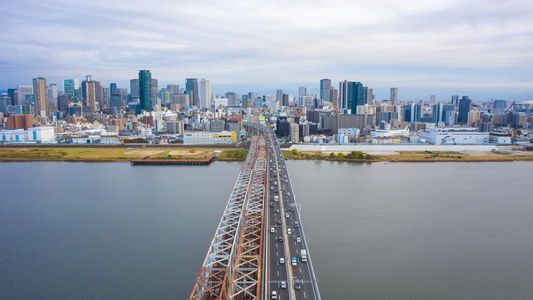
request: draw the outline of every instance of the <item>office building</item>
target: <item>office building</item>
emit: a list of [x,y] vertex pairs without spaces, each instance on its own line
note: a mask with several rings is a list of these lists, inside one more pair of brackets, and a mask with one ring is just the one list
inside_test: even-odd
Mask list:
[[57,101],[58,97],[58,89],[57,84],[50,84],[48,87],[48,97],[49,101]]
[[459,102],[459,109],[457,121],[460,124],[466,124],[468,121],[468,115],[471,109],[471,105],[472,101],[467,97],[469,96],[463,96]]
[[[198,90],[199,96],[198,94],[199,102],[199,108],[210,108],[212,104],[211,93],[211,85],[210,80],[205,80],[207,79],[203,78],[199,81],[198,86]],[[235,99],[230,99],[230,103],[232,103],[231,101]],[[231,97],[227,97],[227,93],[226,95],[227,99]],[[229,105],[233,105],[235,104],[231,104]]]
[[298,143],[299,141],[299,124],[295,123],[291,123],[290,126],[290,142],[293,143]]
[[152,81],[151,72],[148,70],[139,70],[139,91],[140,109],[150,112],[152,111],[153,102],[152,85]]
[[186,81],[186,92],[189,96],[189,101],[191,106],[194,106],[199,107],[199,88],[198,79],[196,78],[187,78]]
[[390,93],[390,100],[392,105],[398,105],[398,88],[391,88]]
[[72,95],[65,93],[63,93],[58,95],[58,110],[63,112],[68,113],[68,106],[71,101]]
[[329,79],[323,79],[321,80],[320,81],[320,99],[324,101],[331,102],[330,96],[331,86],[331,80]]
[[79,89],[80,88],[80,84],[79,79],[65,79],[64,82],[64,93],[71,95],[75,95],[75,91]]
[[13,105],[18,105],[18,90],[16,89],[8,89],[8,96],[9,96],[11,100],[11,104],[9,105],[15,106]]
[[31,99],[33,96],[33,86],[27,86],[19,85],[18,88],[18,104],[21,105],[31,105],[34,104],[27,99]]
[[357,114],[357,106],[364,105],[363,100],[363,85],[359,82],[344,81],[340,82],[339,89],[340,93],[339,98],[339,105],[341,109],[346,109],[351,111],[351,114]]
[[84,105],[90,115],[96,111],[96,84],[91,75],[87,75],[86,80],[82,82],[82,96],[84,100]]
[[459,97],[458,95],[452,95],[451,98],[451,103],[449,103],[456,106],[458,105]]
[[43,117],[47,116],[48,110],[48,97],[47,82],[45,78],[41,77],[38,77],[33,79],[34,103],[34,115]]

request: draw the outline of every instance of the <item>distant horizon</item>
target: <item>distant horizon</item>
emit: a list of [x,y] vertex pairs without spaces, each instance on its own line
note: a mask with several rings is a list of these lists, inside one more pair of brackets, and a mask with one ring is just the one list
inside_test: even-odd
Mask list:
[[358,81],[373,89],[377,99],[388,99],[390,87],[399,87],[399,100],[426,100],[432,95],[443,102],[453,95],[467,95],[476,102],[503,99],[510,101],[533,99],[533,14],[533,0],[484,0],[472,2],[455,0],[422,1],[418,0],[404,0],[397,2],[385,0],[363,1],[338,0],[324,1],[289,1],[275,0],[264,2],[234,0],[219,2],[206,0],[165,2],[158,0],[149,2],[137,0],[122,2],[111,1],[20,0],[3,3],[3,17],[0,23],[0,90],[31,84],[32,78],[42,76],[59,86],[64,78],[84,78],[88,73],[105,86],[114,81],[122,88],[129,88],[129,79],[137,78],[139,69],[148,69],[163,83],[176,83],[182,85],[187,77],[210,79],[215,92],[269,92],[276,89],[297,90],[301,85],[316,93],[321,78],[331,78],[335,88],[341,80]]

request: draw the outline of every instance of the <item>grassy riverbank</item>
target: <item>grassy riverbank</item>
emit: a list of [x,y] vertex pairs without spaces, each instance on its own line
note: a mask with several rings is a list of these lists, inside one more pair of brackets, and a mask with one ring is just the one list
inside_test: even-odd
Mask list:
[[248,152],[248,149],[242,148],[229,148],[225,149],[207,148],[191,148],[187,149],[171,148],[145,148],[132,149],[122,148],[0,148],[0,161],[6,162],[13,161],[58,161],[81,162],[128,162],[138,157],[155,156],[162,156],[166,157],[169,155],[178,159],[196,159],[203,158],[208,155],[212,155],[215,150],[221,151],[217,156],[217,160],[244,160]]
[[466,151],[462,152],[444,151],[404,151],[374,154],[372,153],[363,153],[363,155],[354,155],[349,152],[330,152],[308,151],[297,153],[286,151],[284,153],[285,159],[291,160],[322,160],[335,161],[358,162],[450,162],[485,162],[490,161],[494,162],[501,161],[533,161],[533,152],[509,153],[502,153],[486,151]]
[[[119,148],[0,148],[0,162],[19,161],[57,161],[80,162],[128,162],[138,157],[170,157],[180,159],[200,159],[212,154],[217,150],[221,151],[217,154],[216,159],[222,161],[244,161],[249,150],[245,148],[227,148],[223,149],[209,148],[192,148],[186,149],[168,148],[139,148],[135,149]],[[378,162],[382,161],[395,162],[471,162],[494,161],[533,161],[533,153],[529,152],[513,153],[504,153],[473,151],[456,152],[448,151],[423,151],[419,152],[413,151],[408,151],[381,153],[358,153],[354,154],[350,152],[339,154],[339,152],[331,152],[309,151],[298,153],[283,151],[285,158],[289,160],[316,160],[358,162]]]

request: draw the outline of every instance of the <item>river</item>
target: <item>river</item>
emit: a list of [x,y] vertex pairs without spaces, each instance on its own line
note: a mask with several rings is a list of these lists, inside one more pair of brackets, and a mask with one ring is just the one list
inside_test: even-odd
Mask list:
[[[296,197],[301,204],[302,220],[323,299],[528,299],[533,292],[533,229],[533,205],[530,176],[533,162],[479,163],[381,163],[365,164],[318,161],[287,161]],[[0,294],[2,299],[184,299],[188,298],[242,163],[238,162],[217,162],[207,166],[131,166],[127,163],[81,163],[34,162],[33,163],[0,163]]]

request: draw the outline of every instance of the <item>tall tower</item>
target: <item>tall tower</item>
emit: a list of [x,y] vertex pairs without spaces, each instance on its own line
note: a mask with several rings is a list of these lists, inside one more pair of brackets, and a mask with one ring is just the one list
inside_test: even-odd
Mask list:
[[468,96],[463,96],[459,102],[459,109],[457,122],[460,123],[464,124],[468,123],[468,115],[470,111],[471,107],[471,98],[470,100]]
[[186,90],[190,96],[190,105],[193,106],[199,106],[199,92],[198,79],[196,78],[187,78],[186,81]]
[[390,93],[390,100],[392,105],[397,105],[398,103],[398,88],[391,88]]
[[141,110],[144,110],[150,112],[152,111],[153,102],[152,85],[152,81],[151,72],[148,70],[139,70],[139,94],[140,104]]
[[283,94],[283,90],[281,89],[277,89],[276,96],[276,101],[281,105]]
[[207,79],[203,78],[199,81],[198,87],[199,93],[199,107],[202,108],[210,108],[212,103],[211,102],[211,87],[210,80],[205,80]]
[[324,101],[331,102],[330,96],[331,84],[331,80],[329,79],[323,79],[321,80],[320,81],[320,99]]
[[71,95],[73,95],[75,94],[75,90],[79,89],[80,87],[79,79],[65,79],[64,82],[64,93]]
[[342,81],[344,82],[340,82],[339,89],[340,93],[339,100],[339,107],[343,109],[350,109],[352,114],[357,114],[357,106],[364,105],[363,94],[363,87],[361,82]]
[[85,103],[84,104],[88,106],[91,114],[95,112],[96,110],[96,85],[94,80],[93,82],[93,78],[91,75],[87,75],[86,80],[82,82],[82,96],[85,101]]
[[48,108],[48,97],[47,82],[45,78],[42,77],[38,77],[33,79],[34,102],[34,111],[36,116],[46,117]]
[[[137,99],[140,97],[139,88],[139,79],[131,79],[130,82],[130,91],[131,99]],[[112,89],[111,94],[119,94],[117,88],[117,93],[113,93],[113,88],[111,87]]]

